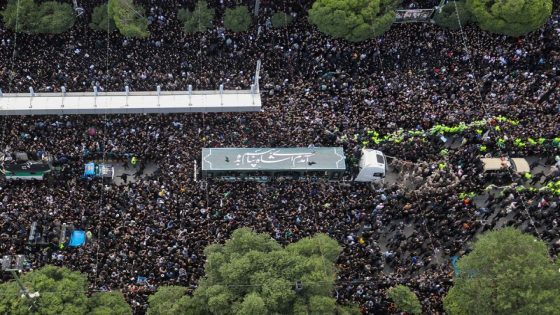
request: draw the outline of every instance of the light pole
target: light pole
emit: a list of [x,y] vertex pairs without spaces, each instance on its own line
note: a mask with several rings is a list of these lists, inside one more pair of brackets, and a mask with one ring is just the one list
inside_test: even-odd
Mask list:
[[12,265],[12,261],[13,261],[11,256],[3,256],[1,262],[2,270],[11,273],[19,287],[24,296],[31,302],[31,309],[36,311],[36,306],[34,302],[34,298],[41,296],[39,292],[30,293],[24,285],[17,273],[22,271],[25,258],[23,255],[17,255],[15,261],[15,265]]
[[258,14],[260,7],[260,0],[255,0],[254,15],[257,16],[258,16]]

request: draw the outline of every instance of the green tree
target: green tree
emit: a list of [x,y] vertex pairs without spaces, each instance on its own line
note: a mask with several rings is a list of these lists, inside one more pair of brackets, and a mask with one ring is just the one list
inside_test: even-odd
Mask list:
[[472,13],[476,21],[481,29],[491,32],[515,37],[524,35],[541,27],[552,13],[552,0],[526,0],[522,1],[518,0],[466,0],[466,8]]
[[398,285],[393,287],[387,291],[387,297],[394,301],[396,308],[401,311],[406,312],[410,314],[422,314],[422,307],[415,293],[407,287],[403,285]]
[[48,1],[38,5],[32,0],[10,0],[6,8],[2,13],[4,23],[7,28],[21,33],[32,34],[56,34],[64,32],[72,28],[75,21],[75,16],[72,7],[67,3],[61,3],[53,1]]
[[511,227],[485,233],[474,244],[472,252],[460,258],[458,264],[460,274],[454,278],[454,285],[444,299],[444,306],[448,314],[509,314],[557,314],[560,309],[560,274],[558,270],[558,266],[551,262],[546,244]]
[[315,315],[334,314],[336,310],[336,300],[328,296],[311,296],[309,299],[309,303],[308,310],[310,315]]
[[320,31],[335,38],[343,38],[349,41],[357,42],[369,39],[384,34],[391,26],[395,20],[395,9],[397,2],[396,0],[317,0],[308,12],[310,22],[318,27]]
[[78,314],[86,314],[88,299],[85,293],[87,289],[87,280],[85,276],[78,272],[73,272],[66,268],[62,268],[53,266],[46,266],[42,268],[22,275],[21,280],[30,293],[39,292],[40,296],[33,300],[36,307],[36,311],[30,311],[31,301],[22,297],[18,285],[14,280],[0,285],[0,314],[23,315],[49,315],[59,314],[63,315]]
[[116,27],[123,36],[135,38],[145,38],[149,36],[148,25],[148,21],[144,14],[144,8],[139,5],[135,5],[132,0],[109,0],[108,4],[109,8],[109,14],[115,22]]
[[242,32],[247,31],[252,22],[252,18],[248,9],[247,6],[239,6],[235,8],[226,8],[224,16],[224,27],[234,32]]
[[[341,248],[335,240],[323,234],[301,240],[284,248],[266,234],[257,234],[246,228],[235,230],[231,238],[222,245],[218,244],[210,245],[205,249],[206,261],[205,267],[206,275],[199,283],[192,297],[186,296],[186,288],[174,287],[161,287],[149,300],[148,315],[173,314],[244,314],[333,314],[338,310],[340,314],[360,314],[356,307],[337,307],[335,299],[331,296],[334,288],[335,270],[335,263]],[[296,290],[296,281],[300,281],[301,287]]]
[[65,32],[73,27],[75,20],[74,10],[70,4],[66,3],[61,3],[53,1],[49,1],[42,3],[39,7],[39,28],[37,29],[37,33],[57,34]]
[[[471,22],[473,18],[470,12],[465,8],[465,2],[461,1],[455,2],[450,2],[443,6],[440,12],[437,12],[434,18],[435,23],[440,26],[446,28],[453,30],[456,30],[460,28],[460,26],[466,26]],[[458,23],[460,18],[460,24]]]
[[39,19],[37,6],[33,0],[10,0],[7,5],[5,10],[1,12],[5,27],[13,31],[30,34],[35,33]]
[[112,17],[110,19],[108,12],[108,4],[102,4],[94,8],[89,26],[94,30],[108,32],[106,31],[113,32],[116,28],[115,22]]
[[340,306],[340,304],[337,308],[337,315],[362,315],[362,313],[358,305],[352,305]]
[[186,33],[190,33],[203,32],[212,26],[213,21],[215,13],[214,9],[208,8],[207,2],[203,0],[197,2],[193,11],[190,11],[186,9],[180,9],[177,14],[178,18],[183,24],[183,29]]
[[278,12],[274,13],[271,19],[271,23],[273,27],[278,28],[285,27],[291,23],[293,19],[292,16],[287,14],[283,12]]
[[99,292],[92,295],[89,300],[88,303],[89,310],[88,315],[127,315],[132,314],[132,311],[121,292]]
[[266,314],[267,310],[264,300],[256,293],[253,292],[246,295],[238,310],[234,313],[237,315],[259,315]]
[[157,292],[149,296],[148,301],[150,306],[147,312],[148,315],[178,315],[187,313],[190,314],[200,314],[200,311],[197,312],[191,297],[187,295],[187,288],[179,286],[162,286],[158,288]]

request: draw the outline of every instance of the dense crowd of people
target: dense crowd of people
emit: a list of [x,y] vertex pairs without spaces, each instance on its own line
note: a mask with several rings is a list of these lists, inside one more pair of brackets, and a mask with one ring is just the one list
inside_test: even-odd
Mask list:
[[[426,314],[444,313],[441,300],[453,281],[449,257],[465,254],[476,234],[498,226],[513,225],[548,242],[552,257],[559,255],[558,195],[554,189],[541,189],[559,180],[560,171],[552,166],[560,152],[557,139],[560,135],[560,94],[558,76],[560,56],[560,22],[557,11],[543,28],[519,39],[489,34],[469,25],[462,31],[449,31],[428,23],[396,25],[382,37],[358,44],[328,38],[309,25],[304,14],[312,1],[261,1],[261,12],[250,31],[238,34],[225,31],[218,19],[213,28],[203,34],[185,35],[176,19],[176,10],[195,3],[142,1],[149,16],[151,37],[145,40],[126,39],[116,34],[91,31],[84,17],[69,33],[55,36],[29,36],[0,29],[0,88],[5,92],[26,92],[30,85],[38,92],[91,91],[97,85],[101,91],[154,90],[159,83],[163,90],[216,89],[221,83],[228,89],[247,89],[252,82],[257,59],[262,61],[261,84],[264,111],[257,113],[67,116],[3,116],[0,128],[2,149],[4,153],[27,152],[30,157],[47,152],[61,170],[41,182],[0,181],[0,255],[25,254],[35,267],[51,263],[88,273],[92,290],[121,289],[137,312],[146,310],[147,295],[161,284],[178,284],[194,288],[204,273],[204,246],[226,240],[234,229],[245,226],[268,233],[283,245],[319,232],[327,233],[344,245],[338,263],[336,295],[340,303],[358,303],[365,314],[385,314],[394,310],[384,291],[395,284],[406,284],[418,294]],[[352,182],[302,181],[240,182],[194,181],[193,167],[203,147],[305,147],[309,146],[344,146],[351,178],[363,146],[379,149],[390,157],[390,169],[399,179],[373,185]],[[138,157],[140,164],[157,163],[157,172],[120,185],[80,180],[84,164],[95,158],[109,158],[126,164],[130,155]],[[55,227],[67,222],[94,235],[86,246],[75,249],[28,246],[28,234],[32,222]],[[509,172],[491,175],[483,173],[480,156],[535,156],[532,166],[546,169],[532,178]],[[437,125],[455,125],[483,120],[477,127],[461,130],[442,141],[441,134],[426,132]],[[268,19],[277,10],[287,11],[296,18],[288,28],[271,28]],[[220,14],[238,1],[207,1]],[[513,185],[498,189],[488,185],[503,176]],[[102,1],[80,1],[88,13]],[[397,133],[395,139],[381,137]]]

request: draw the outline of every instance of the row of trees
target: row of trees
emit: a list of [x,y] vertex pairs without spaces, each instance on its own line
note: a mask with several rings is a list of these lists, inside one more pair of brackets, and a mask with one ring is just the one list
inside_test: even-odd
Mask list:
[[[222,245],[218,244],[208,246],[205,250],[206,260],[205,268],[206,276],[199,281],[197,288],[192,295],[187,295],[187,287],[173,286],[161,286],[155,294],[150,296],[148,314],[152,315],[197,314],[205,315],[214,314],[260,315],[267,314],[319,314],[360,315],[359,307],[337,305],[333,294],[336,275],[335,263],[342,249],[336,241],[323,233],[283,247],[266,234],[257,234],[246,228],[235,230],[230,239]],[[22,283],[31,293],[38,292],[40,296],[29,300],[22,297],[17,283],[13,281],[0,285],[0,314],[88,314],[92,315],[131,314],[131,310],[121,294],[116,292],[100,292],[87,297],[87,278],[79,272],[73,272],[65,268],[48,266],[25,274],[21,278]]]
[[[475,22],[481,29],[491,32],[511,36],[522,36],[541,27],[552,14],[552,0],[467,0],[448,3],[435,14],[434,20],[438,25],[452,29]],[[322,32],[335,38],[341,38],[354,42],[359,42],[384,34],[395,21],[399,0],[316,0],[308,12],[310,21]],[[10,0],[2,15],[6,27],[19,32],[31,34],[44,33],[58,34],[67,31],[74,25],[75,19],[72,7],[67,3],[49,1],[38,4],[31,0]],[[145,16],[145,10],[142,6],[134,4],[133,0],[110,0],[105,4],[95,7],[90,25],[95,30],[112,32],[117,28],[123,36],[142,38],[149,37],[148,20]],[[180,9],[177,15],[186,33],[202,32],[211,27],[215,16],[214,9],[209,8],[206,1],[200,0],[196,4],[194,10]],[[253,21],[247,5],[226,9],[223,22],[226,28],[234,32],[242,32],[248,30]],[[292,18],[284,12],[277,12],[271,19],[273,27],[282,27],[290,23]]]
[[[162,286],[149,299],[148,315],[211,314],[261,315],[266,314],[318,314],[357,315],[361,313],[356,305],[337,305],[332,295],[336,277],[335,263],[342,249],[335,240],[322,233],[283,247],[266,234],[257,234],[246,228],[235,230],[230,239],[223,244],[210,245],[205,249],[206,261],[205,268],[206,276],[200,280],[195,291],[189,296],[187,287],[173,286]],[[476,241],[471,252],[459,259],[455,268],[454,285],[444,299],[444,308],[449,315],[478,314],[557,314],[560,309],[560,264],[549,257],[547,244],[511,227],[486,233]],[[120,292],[99,292],[87,297],[87,278],[80,273],[53,266],[47,266],[25,274],[21,278],[23,284],[31,293],[38,292],[40,296],[31,301],[23,297],[14,281],[0,284],[0,314],[58,314],[123,315],[133,313]],[[385,292],[397,310],[411,314],[422,314],[422,306],[414,292],[406,286],[398,285]]]
[[[31,0],[10,0],[5,10],[1,12],[5,26],[13,31],[29,34],[56,34],[65,32],[73,27],[75,20],[73,9],[70,4],[51,1],[38,4]],[[108,0],[108,3],[95,7],[92,13],[90,27],[95,31],[111,32],[118,30],[124,37],[143,38],[149,37],[148,20],[145,15],[145,9],[140,5],[135,4],[132,0]],[[178,20],[183,23],[183,30],[187,33],[203,32],[211,27],[215,16],[214,9],[209,8],[206,1],[201,0],[196,3],[194,10],[180,9],[177,14]],[[248,30],[252,22],[252,17],[247,6],[240,6],[226,9],[224,17],[224,27],[234,32],[242,32]],[[292,18],[284,12],[276,12],[271,19],[273,27],[283,27],[290,23]]]
[[[524,35],[539,28],[545,23],[552,13],[552,0],[464,0],[467,2],[451,2],[447,4],[435,15],[434,19],[437,24],[444,27],[455,29],[474,22],[482,29],[491,32],[515,37]],[[354,42],[366,40],[384,34],[394,22],[396,17],[396,10],[399,0],[316,0],[309,12],[309,20],[318,27],[320,31],[335,38],[341,38]]]
[[[75,16],[74,11],[71,5],[67,3],[61,3],[53,1],[49,1],[38,4],[31,0],[10,0],[5,10],[1,12],[4,23],[7,28],[21,33],[32,34],[56,34],[65,32],[72,28],[75,22]],[[123,36],[144,38],[149,35],[148,28],[148,21],[143,15],[144,9],[140,6],[134,4],[132,0],[109,0],[108,4],[96,7],[92,15],[92,22],[91,27],[97,30],[109,30],[111,31],[117,28]]]
[[[183,23],[183,28],[184,32],[189,33],[204,32],[212,26],[215,15],[214,9],[208,7],[207,2],[203,0],[201,0],[196,3],[194,10],[182,9],[179,10],[177,16],[179,20]],[[225,10],[223,23],[225,28],[234,32],[243,32],[248,30],[252,22],[252,18],[247,6],[238,6],[234,8],[228,8]]]
[[[183,23],[183,29],[185,33],[190,33],[203,32],[212,27],[215,17],[215,13],[214,9],[208,7],[207,1],[199,0],[196,4],[194,10],[180,9],[177,14],[178,20]],[[248,30],[252,23],[252,18],[247,6],[240,5],[234,8],[226,8],[223,19],[224,28],[234,32],[243,32]],[[276,12],[271,18],[271,26],[277,28],[284,27],[290,24],[292,20],[292,17],[284,12]]]
[[477,24],[482,29],[494,33],[515,37],[524,35],[541,27],[547,20],[550,16],[552,11],[552,0],[530,0],[526,1],[506,0],[467,0],[463,1],[449,2],[435,15],[434,20],[440,26],[451,29],[458,29],[463,26],[473,23]]

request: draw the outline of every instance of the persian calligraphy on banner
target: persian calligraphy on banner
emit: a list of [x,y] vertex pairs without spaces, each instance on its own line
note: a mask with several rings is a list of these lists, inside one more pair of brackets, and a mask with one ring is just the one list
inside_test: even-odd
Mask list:
[[286,163],[290,163],[294,167],[298,164],[305,164],[310,162],[308,159],[316,154],[313,152],[301,152],[285,153],[281,153],[279,149],[271,149],[261,152],[254,152],[250,153],[238,154],[235,163],[238,166],[248,166],[255,167],[261,163],[265,164]]

